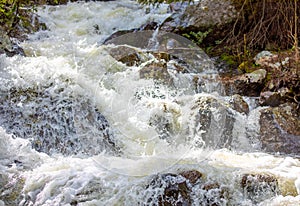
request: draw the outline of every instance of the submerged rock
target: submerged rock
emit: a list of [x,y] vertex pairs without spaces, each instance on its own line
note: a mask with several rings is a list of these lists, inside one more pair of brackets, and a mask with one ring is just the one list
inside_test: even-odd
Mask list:
[[149,79],[153,79],[168,85],[172,85],[173,81],[167,69],[167,67],[166,63],[160,63],[162,62],[157,63],[153,62],[155,63],[151,63],[143,67],[140,71],[140,78]]
[[[9,175],[0,173],[0,200],[1,200],[3,201],[5,205],[19,205],[19,204],[23,197],[22,196],[22,192],[25,182],[25,178],[19,175],[20,174]],[[0,201],[0,205],[1,205],[1,201]]]
[[27,88],[13,88],[8,91],[2,92],[0,100],[0,125],[9,133],[21,138],[30,139],[33,148],[40,152],[44,152],[48,154],[60,153],[64,155],[75,155],[79,154],[88,155],[95,155],[105,150],[111,153],[117,153],[117,149],[114,140],[113,134],[108,122],[105,118],[90,101],[87,97],[77,95],[65,84],[59,85],[51,85],[43,87]]
[[164,206],[183,205],[187,206],[202,203],[199,205],[210,205],[219,206],[223,205],[226,201],[225,192],[220,186],[217,182],[213,182],[207,181],[202,177],[203,175],[199,171],[193,170],[185,171],[179,174],[174,174],[170,173],[166,174],[160,174],[156,176],[152,179],[150,183],[147,187],[145,192],[147,203],[147,205],[157,204]]
[[242,176],[241,185],[244,191],[244,196],[247,198],[252,200],[252,202],[256,204],[263,201],[264,200],[271,198],[279,194],[280,194],[279,188],[278,187],[278,183],[277,179],[273,176],[265,174],[246,174]]
[[297,109],[297,105],[292,103],[287,103],[281,105],[277,107],[272,107],[264,109],[259,112],[261,113],[260,120],[260,139],[263,149],[268,152],[278,152],[282,154],[287,154],[300,156],[300,123],[299,112]]

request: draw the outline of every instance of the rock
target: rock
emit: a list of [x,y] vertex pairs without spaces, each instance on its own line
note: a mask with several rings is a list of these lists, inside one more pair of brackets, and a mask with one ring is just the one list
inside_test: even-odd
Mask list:
[[244,96],[255,96],[253,97],[259,96],[261,92],[264,87],[264,80],[265,82],[267,72],[263,69],[259,69],[249,73],[232,77],[225,77],[221,78],[225,91],[226,95],[230,96],[231,95],[238,94]]
[[222,0],[223,1],[211,0],[207,0],[203,1],[199,1],[198,3],[190,5],[184,4],[181,12],[176,12],[170,17],[165,20],[159,29],[169,32],[173,32],[181,34],[184,33],[188,33],[191,31],[205,31],[212,27],[217,25],[220,26],[225,24],[231,21],[236,16],[236,12],[230,1],[226,1]]
[[22,48],[15,43],[11,41],[10,37],[3,31],[2,31],[0,27],[0,55],[3,54],[5,54],[10,57],[16,55],[26,56]]
[[[137,37],[138,35],[139,39],[143,39],[147,38],[147,41],[142,42],[144,41],[139,42],[140,45],[142,45],[145,43],[149,44],[148,43],[148,39],[149,39],[153,36],[149,35],[153,33],[151,32],[146,32],[142,34],[146,34],[146,36],[140,35],[141,31],[149,31],[154,30],[159,27],[157,22],[150,22],[143,25],[139,28],[136,28],[128,30],[121,30],[114,33],[107,38],[103,41],[103,44],[112,44],[110,43],[119,44],[117,40],[124,35],[129,34],[136,33],[136,37]],[[125,38],[123,39],[122,40],[122,44],[126,44],[127,39]],[[135,35],[129,35],[129,37],[132,36],[134,37]],[[134,46],[133,44],[127,44],[130,45]],[[130,41],[133,42],[135,42],[135,40]],[[140,46],[135,46],[137,47],[139,47]],[[115,39],[116,37],[117,39]]]
[[255,59],[255,64],[258,65],[268,67],[274,69],[279,69],[283,66],[289,63],[289,57],[286,57],[282,62],[279,58],[278,55],[272,54],[271,52],[267,51],[262,51],[255,56],[254,61]]
[[232,135],[235,119],[229,104],[227,104],[211,96],[200,96],[193,105],[194,105],[192,109],[193,113],[191,114],[193,121],[191,124],[190,134],[191,138],[198,137],[194,140],[193,145],[196,147],[226,148],[230,148],[234,146],[233,134]]
[[245,197],[252,200],[253,203],[256,204],[261,202],[264,200],[269,199],[276,196],[280,194],[280,192],[278,188],[278,184],[277,179],[273,176],[265,174],[244,174],[242,178],[241,183],[242,189],[243,187]]
[[243,97],[237,94],[236,94],[232,96],[230,102],[232,106],[234,109],[235,110],[241,113],[248,114],[249,112],[249,107],[247,103],[243,98]]
[[120,46],[111,47],[107,47],[108,53],[115,59],[123,63],[127,66],[135,66],[139,65],[144,62],[148,60],[146,56],[142,51],[132,47],[124,45],[118,45]]
[[263,109],[259,112],[261,113],[260,120],[260,140],[262,147],[266,152],[286,154],[293,155],[300,155],[300,123],[299,112],[297,109],[297,105],[293,103],[287,103],[279,105],[278,107],[272,107]]
[[260,94],[260,98],[259,101],[260,105],[265,106],[270,106],[274,107],[278,106],[283,103],[290,97],[287,96],[291,93],[289,89],[285,87],[283,88],[278,89],[278,91],[274,92],[269,91],[263,92]]
[[79,203],[83,204],[87,202],[91,201],[100,197],[103,193],[104,192],[103,185],[100,180],[95,180],[88,182],[87,185],[80,190],[79,188],[76,192],[70,203],[70,205],[78,205]]
[[191,170],[189,171],[185,171],[180,173],[180,175],[184,177],[185,179],[186,177],[186,180],[193,184],[194,184],[202,178],[203,174],[196,170]]
[[81,96],[74,93],[67,83],[56,83],[55,87],[52,85],[28,88],[13,88],[7,91],[1,91],[0,106],[0,125],[5,128],[7,133],[11,133],[18,137],[23,138],[30,139],[33,148],[40,152],[44,152],[50,155],[56,153],[60,153],[64,155],[93,155],[98,154],[105,150],[109,153],[118,154],[118,148],[116,147],[113,134],[108,122],[105,118],[88,99],[87,97]]
[[261,52],[257,54],[254,58],[256,64],[259,65],[260,65],[261,62],[267,59],[269,60],[270,59],[274,56],[271,52],[267,51],[261,51]]
[[147,65],[140,69],[140,78],[149,79],[153,79],[165,84],[170,85],[174,84],[173,83],[173,80],[168,71],[166,63],[159,62],[159,63],[154,62],[152,63]]
[[19,204],[23,197],[22,195],[22,191],[25,183],[25,178],[21,176],[18,174],[11,175],[1,174],[0,172],[0,198],[5,204],[6,205],[19,205]]
[[220,186],[217,182],[205,181],[202,174],[198,171],[194,170],[185,171],[178,174],[174,174],[170,173],[166,174],[160,174],[156,176],[152,179],[150,183],[147,187],[145,192],[146,196],[147,204],[148,205],[156,204],[164,206],[183,205],[198,205],[200,202],[206,205],[219,206],[224,205],[225,199],[225,192]]
[[157,195],[155,194],[149,194],[151,195],[148,200],[147,202],[152,203],[157,203],[160,205],[166,206],[179,205],[190,205],[191,201],[189,196],[189,192],[190,192],[186,182],[186,179],[179,175],[173,174],[160,174],[153,178],[149,185],[148,186],[147,190],[152,192],[156,190],[157,189],[162,189],[162,194]]
[[166,62],[170,61],[171,57],[171,55],[169,53],[161,51],[157,51],[151,52],[153,51],[149,52],[158,60],[164,60]]
[[[163,60],[167,61],[174,60],[178,62],[183,61],[188,67],[184,66],[187,72],[197,73],[214,68],[214,64],[204,51],[200,49],[197,45],[183,37],[175,34],[163,32],[159,32],[154,36],[154,31],[136,31],[113,37],[104,43],[106,44],[123,45],[127,45],[131,47],[135,47],[147,51],[157,58]],[[180,70],[181,68],[177,69]]]
[[175,124],[172,113],[168,111],[163,111],[165,112],[161,115],[156,114],[150,117],[149,125],[154,127],[158,134],[160,139],[164,139],[168,141],[170,141],[170,137],[172,137],[175,132]]

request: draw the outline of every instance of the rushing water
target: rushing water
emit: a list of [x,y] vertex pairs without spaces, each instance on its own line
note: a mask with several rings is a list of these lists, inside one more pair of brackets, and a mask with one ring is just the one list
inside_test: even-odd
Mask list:
[[[198,48],[193,45],[193,56],[186,52],[189,44],[183,38],[166,34],[168,41],[166,45],[174,49],[167,51],[185,62],[180,65],[185,68],[187,72],[179,72],[173,68],[181,64],[177,58],[167,62],[168,73],[156,74],[163,77],[144,78],[148,71],[142,69],[153,62],[159,64],[164,60],[155,57],[153,50],[161,46],[158,42],[159,30],[151,34],[145,47],[132,44],[125,48],[138,52],[143,60],[140,64],[127,66],[113,58],[112,51],[125,49],[117,45],[129,41],[132,35],[118,38],[107,45],[102,44],[106,38],[116,31],[137,28],[150,21],[161,22],[170,15],[167,5],[148,9],[128,0],[108,2],[89,2],[71,3],[61,6],[48,6],[37,9],[41,20],[46,23],[50,30],[37,32],[22,44],[27,57],[16,56],[11,58],[0,56],[1,91],[0,122],[0,205],[155,205],[162,201],[170,185],[181,184],[183,176],[170,175],[195,170],[199,171],[204,177],[194,184],[188,183],[189,198],[182,201],[184,205],[300,205],[300,161],[291,157],[278,157],[261,152],[257,137],[259,130],[259,108],[255,103],[255,99],[244,98],[250,106],[249,115],[234,110],[230,105],[232,97],[224,96],[221,84],[216,81],[217,73],[212,61]],[[241,183],[245,174],[261,174],[275,176],[277,185],[275,189],[263,183],[249,190],[242,188]],[[141,39],[150,32],[135,33],[135,39]]]

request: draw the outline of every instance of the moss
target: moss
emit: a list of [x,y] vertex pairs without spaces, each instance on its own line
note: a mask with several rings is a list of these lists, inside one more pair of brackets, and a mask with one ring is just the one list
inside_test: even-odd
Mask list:
[[223,53],[220,57],[221,60],[224,61],[229,65],[235,65],[236,63],[236,57],[234,55],[226,54],[228,53]]

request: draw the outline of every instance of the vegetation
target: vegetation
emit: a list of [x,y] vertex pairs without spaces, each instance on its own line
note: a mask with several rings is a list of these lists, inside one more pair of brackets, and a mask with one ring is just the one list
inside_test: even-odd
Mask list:
[[11,34],[17,26],[18,24],[22,24],[26,27],[30,22],[28,18],[29,14],[34,10],[34,1],[26,0],[0,0],[0,23],[3,30],[9,35],[11,35]]
[[[27,33],[33,32],[41,28],[45,28],[45,24],[39,24],[36,16],[33,22],[34,15],[33,15],[37,5],[49,4],[53,5],[58,4],[67,3],[68,0],[0,0],[0,30],[8,35],[8,36],[13,37],[20,39],[24,38],[24,36]],[[36,24],[31,24],[34,22]]]

